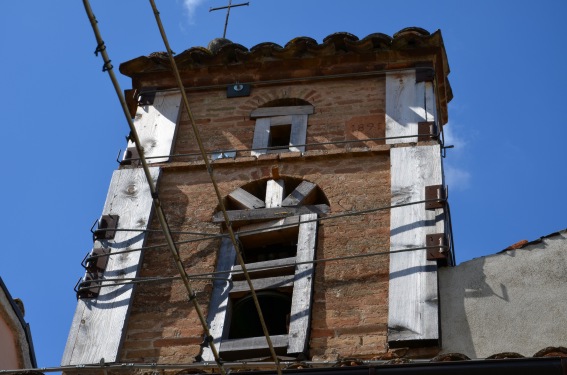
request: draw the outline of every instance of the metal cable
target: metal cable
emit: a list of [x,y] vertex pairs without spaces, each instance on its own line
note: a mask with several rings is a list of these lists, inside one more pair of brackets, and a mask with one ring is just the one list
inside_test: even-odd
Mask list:
[[[164,363],[110,363],[100,362],[102,363],[71,365],[66,366],[33,368],[0,370],[0,375],[40,375],[41,373],[60,372],[65,372],[72,373],[97,370],[112,371],[154,370],[174,370],[197,369],[209,369],[217,365],[209,362],[195,363],[163,364]],[[233,369],[250,369],[250,367],[268,370],[274,367],[276,363],[268,362],[251,361],[247,362],[242,362],[225,362],[223,366]],[[303,361],[304,364],[315,367],[323,367],[328,368],[340,362],[340,359],[335,361]],[[360,360],[367,365],[379,365],[389,362],[386,360]],[[412,359],[412,363],[429,363],[431,359]],[[288,366],[299,363],[296,361],[282,361],[280,363]]]
[[212,183],[221,209],[222,211],[229,235],[235,249],[238,261],[241,267],[246,280],[258,314],[260,323],[272,357],[277,366],[277,371],[278,375],[282,375],[282,370],[267,328],[258,299],[251,280],[249,276],[237,241],[231,226],[226,209],[224,205],[221,193],[215,179],[213,169],[206,156],[206,152],[203,145],[199,130],[196,125],[189,103],[185,89],[171,49],[158,11],[154,0],[149,0],[170,61],[172,70],[174,74],[183,99],[183,103],[188,114],[193,131]]
[[[394,205],[386,206],[370,209],[346,212],[341,214],[331,215],[323,217],[319,217],[315,219],[307,220],[303,223],[326,221],[346,217],[368,214],[389,209],[431,202],[439,202],[439,199],[431,199],[427,200],[423,200]],[[159,244],[140,248],[118,251],[107,254],[92,255],[93,259],[115,255],[124,254],[138,251],[153,250],[168,246],[165,244]],[[220,234],[212,234],[209,236],[196,239],[185,240],[174,242],[178,245],[208,240],[224,238],[229,237],[225,232]],[[255,229],[253,230],[246,230],[237,232],[240,235],[251,235],[263,232],[264,229]],[[297,226],[297,223],[292,223],[288,224],[283,224],[278,228],[282,229]],[[186,234],[182,231],[177,231],[176,234]]]
[[[132,232],[153,233],[159,233],[163,232],[162,230],[144,229],[119,228],[100,228],[93,231],[102,233],[107,232]],[[184,231],[170,231],[171,234],[182,234],[198,236],[210,236],[215,234],[213,233],[200,232]]]
[[[408,252],[442,248],[449,248],[449,246],[425,246],[421,247],[366,253],[328,258],[315,259],[307,261],[295,262],[284,265],[280,265],[257,267],[251,266],[249,270],[254,272],[272,270],[309,264],[315,264],[340,261],[354,259],[377,256]],[[163,282],[177,280],[181,280],[180,276],[174,276],[170,277],[151,277],[129,278],[115,278],[97,279],[80,282],[76,291],[78,292],[95,287],[111,287],[117,285],[122,285],[138,283],[153,282]],[[220,277],[215,277],[215,275],[227,274],[227,271],[212,271],[214,272],[195,274],[189,274],[188,277],[193,280],[222,280],[231,283],[233,279]],[[113,284],[99,284],[91,285],[98,282],[102,283],[107,282],[117,282]],[[120,282],[126,280],[126,282]]]
[[[83,0],[83,3],[97,41],[97,48],[95,53],[100,52],[104,62],[103,71],[107,71],[120,102],[131,132],[131,137],[140,156],[140,160],[151,194],[155,211],[167,242],[176,263],[179,272],[189,295],[189,299],[192,303],[197,313],[201,324],[207,337],[210,337],[209,329],[201,308],[196,299],[193,297],[194,293],[184,268],[180,259],[178,250],[169,231],[169,227],[158,196],[157,191],[149,170],[139,138],[126,102],[119,84],[115,75],[107,53],[105,45],[98,28],[97,21],[92,11],[89,0]],[[222,375],[226,373],[214,344],[210,341],[210,346],[213,353],[219,369]]]
[[[427,133],[428,134],[420,134],[400,136],[383,137],[354,140],[333,141],[325,142],[317,142],[301,144],[294,144],[293,147],[303,147],[314,146],[335,145],[366,142],[375,141],[382,141],[396,139],[416,138],[420,136],[437,136],[439,135]],[[207,155],[211,154],[233,152],[237,154],[241,152],[249,152],[263,150],[271,150],[282,149],[278,145],[273,147],[250,148],[242,149],[226,149],[206,152]],[[188,157],[203,156],[200,152],[198,153],[176,154],[162,155],[146,157],[146,160],[164,158],[173,158]],[[129,158],[122,161],[138,161],[138,158]],[[121,163],[118,159],[117,162]]]

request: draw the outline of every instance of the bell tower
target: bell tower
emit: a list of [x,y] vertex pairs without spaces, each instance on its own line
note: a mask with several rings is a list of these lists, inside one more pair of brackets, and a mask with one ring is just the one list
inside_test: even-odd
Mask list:
[[[283,46],[268,42],[249,48],[222,38],[206,48],[193,46],[175,57],[188,98],[189,109],[183,103],[167,57],[159,53],[134,59],[119,66],[122,74],[132,78],[132,88],[125,92],[151,175],[157,185],[160,202],[195,293],[188,296],[152,212],[152,199],[132,141],[113,177],[91,251],[85,260],[86,274],[77,287],[78,304],[62,364],[67,365],[106,362],[208,363],[215,360],[212,345],[224,361],[270,358],[270,351],[253,298],[255,292],[275,354],[288,360],[334,361],[344,357],[375,358],[396,347],[411,347],[416,356],[436,355],[440,347],[437,268],[453,264],[443,171],[443,126],[447,121],[447,103],[453,98],[448,80],[449,69],[440,30],[432,33],[419,28],[407,28],[391,36],[375,33],[361,39],[349,33],[331,34],[320,43],[308,37],[295,38]],[[203,310],[211,336],[206,336],[198,315],[188,300],[196,300]],[[207,170],[192,127],[198,126],[210,166]],[[211,181],[212,175],[223,197],[219,202]]]

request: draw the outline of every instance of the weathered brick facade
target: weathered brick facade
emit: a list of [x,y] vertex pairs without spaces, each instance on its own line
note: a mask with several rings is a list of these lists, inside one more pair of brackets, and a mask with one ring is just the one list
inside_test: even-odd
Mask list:
[[[321,356],[351,356],[357,353],[367,355],[384,352],[386,340],[388,281],[388,255],[317,264],[316,272],[311,338],[311,354]],[[389,161],[387,153],[380,151],[359,151],[309,157],[295,156],[281,160],[247,161],[217,164],[214,172],[221,191],[227,193],[251,181],[269,177],[272,165],[278,165],[281,175],[299,177],[317,184],[325,193],[330,203],[332,214],[376,208],[389,205]],[[180,282],[140,285],[135,294],[124,347],[123,361],[154,361],[173,362],[186,361],[198,354],[203,331],[191,306],[187,301],[187,292]],[[160,196],[168,214],[168,220],[173,230],[200,232],[220,232],[220,226],[211,222],[217,203],[208,175],[201,166],[165,168],[160,185]],[[389,242],[389,215],[387,210],[366,215],[347,217],[320,222],[316,259],[334,258],[387,250]],[[213,271],[219,247],[219,240],[208,240],[179,246],[189,274],[199,274]],[[146,252],[140,276],[175,276],[177,271],[168,250],[162,249]],[[206,307],[210,298],[210,284],[198,281],[195,285],[201,304]],[[148,246],[163,243],[163,237],[157,234],[150,237]],[[159,229],[158,224],[153,222],[152,229]],[[189,236],[175,236],[181,241]]]

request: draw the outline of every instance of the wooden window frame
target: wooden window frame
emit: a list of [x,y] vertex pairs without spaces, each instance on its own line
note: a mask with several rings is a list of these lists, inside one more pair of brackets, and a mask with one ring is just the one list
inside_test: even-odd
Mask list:
[[[256,120],[253,142],[252,149],[253,147],[252,155],[256,156],[268,153],[293,152],[305,152],[305,147],[308,115],[315,113],[312,105],[308,105],[298,106],[272,107],[259,108],[251,112],[250,117]],[[270,139],[270,131],[272,127],[278,126],[291,124],[289,149],[279,148],[269,149]]]
[[[276,352],[292,356],[307,353],[312,300],[314,265],[317,231],[317,213],[307,213],[276,220],[266,220],[239,227],[238,232],[257,230],[255,234],[242,234],[240,238],[259,236],[281,233],[282,226],[287,228],[297,224],[297,251],[295,257],[291,257],[247,264],[247,269],[257,291],[283,288],[291,291],[291,307],[289,329],[286,335],[270,336]],[[259,357],[252,354],[269,348],[265,337],[256,337],[228,339],[231,314],[231,293],[245,293],[249,290],[246,281],[232,281],[233,275],[241,272],[241,267],[236,264],[236,252],[230,239],[223,237],[216,269],[219,278],[213,282],[213,289],[208,316],[210,331],[214,343],[222,359],[224,354],[233,358],[241,356],[248,358]],[[281,207],[282,203],[296,199],[292,194],[298,194],[297,188],[283,200],[283,180],[269,180],[267,186],[267,192],[265,201],[267,208]],[[258,268],[277,266],[276,276],[257,271]],[[202,354],[203,361],[214,361],[210,348],[205,347]],[[314,184],[304,183],[301,188],[310,187],[313,191]],[[289,273],[279,271],[293,267],[293,272]],[[230,282],[220,279],[227,278]]]

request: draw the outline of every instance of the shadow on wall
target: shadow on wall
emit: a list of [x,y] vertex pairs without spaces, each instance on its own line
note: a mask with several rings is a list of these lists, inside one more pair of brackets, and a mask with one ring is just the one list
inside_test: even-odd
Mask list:
[[439,274],[441,336],[442,340],[442,352],[456,352],[464,354],[471,358],[479,358],[473,337],[474,322],[470,322],[466,304],[477,299],[496,298],[509,303],[508,291],[506,285],[499,283],[499,290],[495,290],[486,282],[485,267],[486,258],[478,258],[455,267],[447,268],[441,268]]

